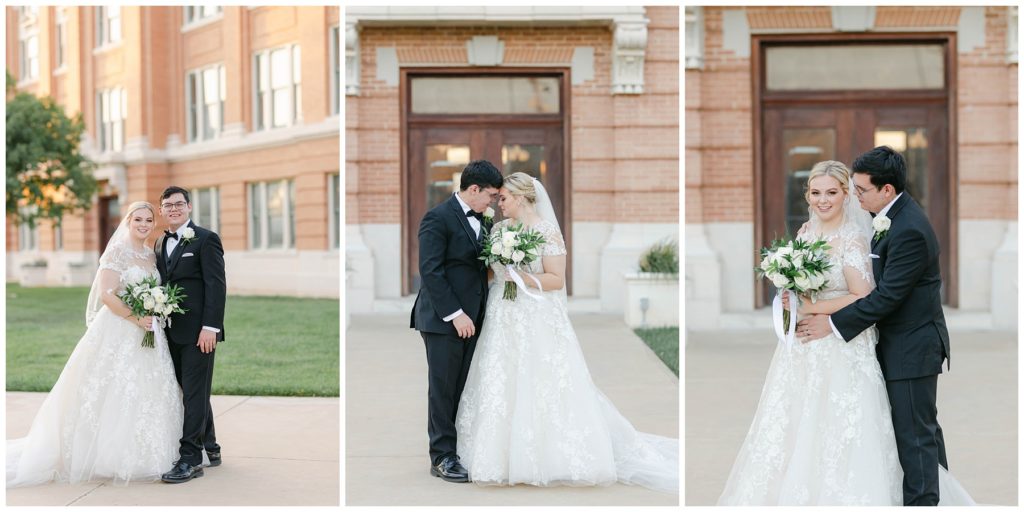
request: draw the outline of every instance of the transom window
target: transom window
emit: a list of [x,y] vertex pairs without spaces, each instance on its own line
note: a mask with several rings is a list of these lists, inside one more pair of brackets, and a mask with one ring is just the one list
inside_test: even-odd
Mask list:
[[943,46],[938,44],[874,44],[847,45],[811,45],[773,46],[766,48],[766,88],[771,91],[804,90],[869,90],[892,89],[942,89],[945,85],[945,60]]
[[490,76],[415,77],[411,79],[411,111],[415,114],[557,114],[561,111],[559,78],[522,76],[514,77]]

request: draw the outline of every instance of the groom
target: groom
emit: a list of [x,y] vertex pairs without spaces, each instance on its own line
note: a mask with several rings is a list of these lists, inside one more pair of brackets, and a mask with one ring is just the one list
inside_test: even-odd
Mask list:
[[856,193],[864,209],[876,215],[872,224],[875,229],[870,255],[877,286],[869,295],[828,316],[814,315],[800,322],[797,329],[802,341],[817,339],[831,333],[849,341],[873,324],[878,327],[879,339],[876,351],[887,387],[900,462],[904,472],[903,495],[905,506],[937,505],[939,500],[938,465],[948,468],[941,426],[937,422],[936,397],[937,377],[942,371],[942,362],[950,357],[949,339],[941,304],[940,292],[939,243],[921,207],[905,192],[906,166],[902,156],[889,147],[881,145],[856,158],[852,169]]
[[163,283],[180,286],[185,296],[182,305],[186,313],[172,315],[165,330],[177,380],[183,392],[184,417],[179,451],[180,457],[171,470],[161,476],[164,482],[179,483],[203,476],[202,455],[205,448],[211,467],[221,465],[220,447],[216,441],[210,397],[216,343],[224,340],[224,314],[226,286],[222,245],[218,235],[193,223],[189,217],[192,208],[188,191],[172,185],[161,194],[160,211],[170,228],[156,243],[157,265]]
[[504,180],[497,168],[488,161],[479,160],[468,163],[461,175],[459,191],[424,215],[419,228],[419,271],[422,283],[411,314],[410,327],[419,330],[425,344],[428,368],[428,428],[432,475],[451,482],[468,482],[469,478],[456,453],[456,419],[458,404],[464,388],[480,327],[483,321],[487,294],[487,268],[479,258],[486,229],[483,213],[496,198]]

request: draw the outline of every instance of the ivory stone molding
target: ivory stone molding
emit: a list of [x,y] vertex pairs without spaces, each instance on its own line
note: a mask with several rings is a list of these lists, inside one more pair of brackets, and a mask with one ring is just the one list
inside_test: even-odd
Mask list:
[[[440,25],[459,26],[480,25],[585,26],[602,25],[609,26],[613,34],[612,94],[641,94],[643,90],[644,67],[647,39],[647,25],[649,21],[645,16],[645,9],[640,6],[606,7],[602,6],[530,7],[483,6],[479,7],[426,7],[352,6],[346,8],[346,95],[357,95],[359,90],[359,28],[363,26],[393,26]],[[470,56],[466,66],[501,65],[501,42],[496,39],[486,43],[475,39],[467,42]]]

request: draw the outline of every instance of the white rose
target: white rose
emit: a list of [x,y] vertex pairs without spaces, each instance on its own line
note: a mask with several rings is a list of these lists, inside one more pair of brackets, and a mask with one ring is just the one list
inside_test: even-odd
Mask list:
[[783,288],[788,284],[788,280],[785,275],[776,272],[769,274],[769,278],[777,288]]
[[503,244],[499,241],[497,241],[491,245],[491,254],[496,255],[501,254],[503,251]]
[[782,247],[781,247],[777,250],[777,254],[781,256],[788,255],[792,255],[793,251],[792,247],[788,246],[784,246]]
[[815,273],[811,275],[811,281],[812,283],[811,288],[816,289],[820,288],[825,282],[825,276],[821,273]]
[[794,256],[792,261],[795,268],[799,268],[803,267],[804,261],[803,255],[802,254],[798,254]]
[[761,270],[762,270],[766,271],[769,267],[771,263],[770,258],[770,256],[762,259],[760,266]]
[[147,310],[151,310],[155,307],[155,302],[153,298],[149,297],[147,297],[143,302],[143,307]]
[[515,245],[516,238],[516,233],[513,231],[505,231],[502,235],[502,243],[508,246]]
[[484,217],[489,219],[494,217],[495,213],[495,212],[492,207],[487,207],[483,214]]
[[194,230],[191,228],[186,228],[183,232],[182,236],[187,239],[188,238],[192,238],[196,235],[195,234]]
[[794,282],[796,286],[802,290],[807,290],[811,285],[811,281],[809,277],[806,273],[802,272],[795,277]]
[[166,294],[164,290],[160,288],[154,288],[151,293],[154,298],[166,298]]
[[780,269],[784,269],[793,268],[793,264],[792,263],[789,259],[782,256],[779,256],[778,261],[778,265]]
[[878,215],[872,220],[872,225],[876,233],[885,231],[889,229],[891,225],[891,220],[887,217],[883,215]]
[[511,259],[513,253],[513,249],[510,247],[505,247],[501,254],[502,257],[506,259]]
[[160,295],[152,297],[157,305],[162,305],[166,303],[167,299],[167,297],[163,295]]
[[511,257],[512,261],[516,263],[520,263],[524,258],[526,254],[522,251],[518,251],[518,250],[513,252]]
[[172,313],[173,311],[173,307],[169,304],[164,304],[161,309],[160,314],[164,316],[166,316]]

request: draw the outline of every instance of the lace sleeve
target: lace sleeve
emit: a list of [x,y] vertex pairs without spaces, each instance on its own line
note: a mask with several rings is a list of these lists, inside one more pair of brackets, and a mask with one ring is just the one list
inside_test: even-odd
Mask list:
[[538,230],[545,238],[545,242],[541,247],[541,256],[558,256],[567,254],[565,244],[560,232],[548,223],[545,222],[538,226]]
[[858,272],[862,278],[870,284],[873,284],[873,275],[870,267],[869,248],[867,241],[853,232],[843,234],[842,240],[842,244],[839,248],[842,252],[842,263],[844,267],[850,268]]
[[121,274],[127,270],[129,261],[129,257],[126,251],[122,250],[118,247],[108,247],[100,257],[98,270],[109,269]]

